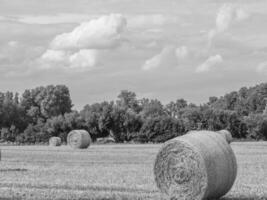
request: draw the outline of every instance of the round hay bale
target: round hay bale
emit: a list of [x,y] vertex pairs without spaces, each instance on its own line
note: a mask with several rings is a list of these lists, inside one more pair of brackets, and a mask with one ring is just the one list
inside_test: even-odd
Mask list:
[[52,146],[60,146],[61,144],[61,138],[59,137],[51,137],[49,140],[49,145]]
[[223,137],[224,136],[227,142],[230,143],[233,141],[233,138],[231,133],[227,130],[221,130],[216,132],[220,133]]
[[173,200],[178,200],[182,199],[191,200],[216,199],[226,194],[231,188],[235,180],[237,172],[237,165],[235,156],[230,146],[225,139],[219,133],[210,131],[192,131],[185,135],[178,137],[166,142],[162,147],[156,157],[154,168],[155,181],[161,192]]
[[67,139],[67,144],[73,148],[77,148],[81,149],[88,148],[91,142],[91,138],[89,133],[85,130],[73,130],[68,134]]

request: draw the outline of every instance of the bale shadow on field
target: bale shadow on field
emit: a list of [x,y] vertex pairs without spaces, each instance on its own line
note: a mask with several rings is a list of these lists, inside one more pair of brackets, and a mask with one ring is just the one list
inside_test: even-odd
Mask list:
[[17,168],[13,169],[9,168],[10,169],[0,169],[0,172],[25,172],[29,170],[27,169]]
[[258,196],[253,196],[255,197],[249,196],[251,197],[226,197],[219,199],[222,200],[267,200],[267,196],[260,197]]
[[74,186],[74,187],[70,185],[53,185],[45,184],[33,185],[29,183],[28,184],[20,183],[0,183],[0,187],[9,187],[26,188],[45,189],[60,189],[71,190],[90,191],[100,191],[98,192],[105,191],[119,192],[132,193],[145,193],[149,194],[153,193],[157,193],[159,191],[145,189],[137,188],[120,187],[116,186],[96,186],[90,185],[86,186],[80,185]]
[[[79,198],[79,200],[145,200],[148,198],[138,197],[130,197],[124,196],[121,196],[117,197],[100,197],[84,198]],[[76,200],[76,198],[72,199],[64,199],[60,198],[59,200]],[[155,199],[158,200],[164,200],[162,199]]]

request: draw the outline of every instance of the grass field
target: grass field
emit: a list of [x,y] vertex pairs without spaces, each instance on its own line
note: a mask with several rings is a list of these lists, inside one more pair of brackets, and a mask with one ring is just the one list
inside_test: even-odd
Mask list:
[[[153,174],[153,162],[160,145],[144,145],[125,144],[121,145],[92,145],[89,149],[83,150],[73,150],[66,146],[57,147],[39,146],[1,146],[2,156],[0,164],[0,199],[84,199],[100,200],[101,199],[138,200],[152,199],[150,200],[164,199],[155,186]],[[235,142],[232,146],[237,157],[238,165],[238,175],[233,189],[222,199],[227,200],[240,200],[267,199],[267,142],[245,142],[241,143]]]

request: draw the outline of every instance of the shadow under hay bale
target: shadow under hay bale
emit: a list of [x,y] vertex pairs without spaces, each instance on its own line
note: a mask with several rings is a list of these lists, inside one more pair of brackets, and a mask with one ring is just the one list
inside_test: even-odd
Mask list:
[[61,142],[62,144],[61,139],[60,137],[51,137],[49,140],[49,145],[52,146],[61,146]]
[[237,165],[235,156],[224,134],[210,131],[193,131],[183,136],[172,139],[164,144],[157,155],[154,166],[155,181],[160,191],[171,199],[186,199],[191,200],[214,199],[219,198],[227,193],[231,188],[235,180],[237,172]]
[[14,169],[0,169],[0,172],[25,172],[29,170],[27,169],[16,168]]
[[258,196],[255,196],[251,197],[226,197],[219,199],[222,200],[266,200],[267,198],[267,196],[262,196],[264,197]]
[[72,147],[72,148],[81,149],[88,148],[91,143],[91,137],[89,133],[85,130],[74,130],[70,132],[67,137],[67,141],[68,145]]

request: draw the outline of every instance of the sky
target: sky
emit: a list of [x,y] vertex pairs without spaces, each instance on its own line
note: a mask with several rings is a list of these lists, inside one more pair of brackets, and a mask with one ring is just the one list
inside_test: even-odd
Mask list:
[[138,98],[156,98],[165,103],[181,98],[197,104],[207,102],[210,96],[220,96],[244,86],[252,86],[267,81],[267,0],[261,0],[126,0],[0,0],[0,91],[14,91],[22,93],[26,89],[53,84],[65,84],[69,89],[75,109],[82,109],[84,105],[106,100],[115,100],[122,89],[135,92]]

